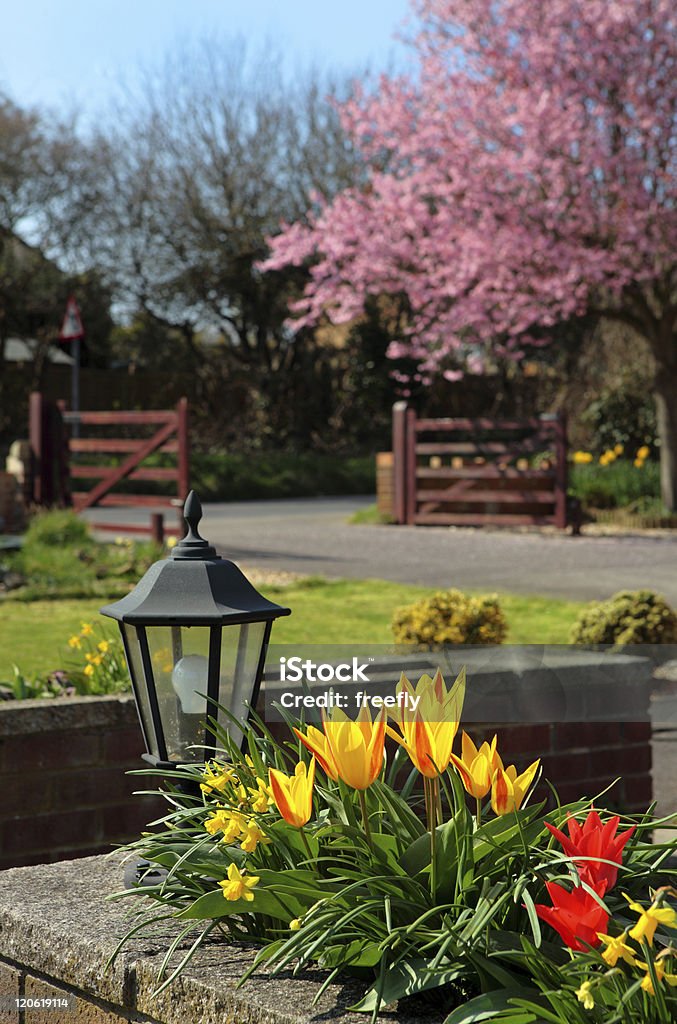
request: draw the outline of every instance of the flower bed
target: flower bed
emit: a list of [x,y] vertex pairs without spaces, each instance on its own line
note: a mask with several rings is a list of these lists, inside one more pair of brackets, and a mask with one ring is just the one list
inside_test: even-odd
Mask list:
[[[424,674],[414,688],[403,675],[396,690],[397,710],[388,720],[383,709],[373,720],[366,709],[354,721],[335,709],[319,729],[290,721],[287,740],[275,740],[263,724],[248,732],[245,754],[221,732],[224,758],[205,767],[178,766],[173,777],[182,784],[167,795],[171,808],[163,827],[130,847],[169,873],[163,882],[123,894],[148,896],[159,903],[147,915],[148,924],[176,918],[186,927],[168,948],[167,964],[189,934],[194,941],[173,969],[161,970],[160,992],[168,987],[207,938],[220,933],[260,949],[247,975],[262,964],[276,976],[319,962],[331,980],[343,971],[359,974],[366,990],[352,1009],[377,1017],[384,1006],[425,992],[449,1024],[492,1019],[519,1024],[580,1021],[672,1021],[677,1010],[677,951],[671,943],[677,936],[675,872],[666,864],[675,844],[651,845],[651,815],[614,816],[582,794],[551,807],[533,798],[541,758],[525,766],[507,763],[496,737],[476,743],[464,731],[460,754],[452,752],[466,689],[464,672],[448,690],[439,672],[433,678]],[[386,734],[399,747],[395,757],[385,758]]]

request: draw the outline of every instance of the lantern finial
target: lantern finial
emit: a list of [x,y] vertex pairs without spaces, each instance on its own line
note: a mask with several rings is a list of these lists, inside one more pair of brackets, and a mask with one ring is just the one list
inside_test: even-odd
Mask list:
[[202,508],[201,503],[195,491],[191,489],[185,501],[183,513],[187,529],[186,535],[174,548],[172,552],[172,559],[208,559],[216,557],[216,550],[199,534],[198,525],[202,517]]

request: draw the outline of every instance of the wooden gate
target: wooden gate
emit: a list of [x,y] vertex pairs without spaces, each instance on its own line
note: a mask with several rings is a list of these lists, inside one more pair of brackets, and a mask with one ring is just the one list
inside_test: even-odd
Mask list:
[[[179,527],[182,521],[180,508],[189,490],[188,401],[184,398],[171,410],[69,412],[63,402],[53,403],[46,401],[41,393],[32,393],[30,401],[30,429],[34,468],[33,499],[38,504],[71,504],[77,512],[97,506],[178,507]],[[127,490],[123,493],[113,490],[123,481],[160,481],[174,484],[172,495],[143,493]],[[131,524],[96,522],[96,528],[121,532],[148,532],[148,527]],[[157,452],[174,455],[174,466],[149,466],[142,463]],[[90,483],[89,489],[73,489],[73,481]],[[114,428],[116,436],[110,436],[110,428]],[[76,423],[78,436],[72,436]],[[119,457],[113,462],[109,461],[111,456]],[[103,427],[105,434],[97,433]]]
[[567,524],[567,443],[564,417],[552,415],[524,420],[458,419],[418,419],[414,410],[401,401],[393,409],[394,515],[397,523],[429,525],[555,525],[564,529]]

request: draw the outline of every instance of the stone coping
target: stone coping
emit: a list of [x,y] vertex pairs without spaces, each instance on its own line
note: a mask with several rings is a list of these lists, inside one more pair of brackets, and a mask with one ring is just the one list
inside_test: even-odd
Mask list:
[[[329,985],[315,1007],[311,1005],[327,973],[311,969],[292,977],[290,972],[275,978],[259,971],[241,988],[236,988],[237,981],[254,959],[253,949],[212,940],[199,951],[179,979],[157,997],[153,997],[159,967],[166,948],[179,931],[178,923],[162,922],[130,940],[112,967],[104,972],[104,965],[133,921],[131,915],[139,907],[137,898],[112,902],[105,897],[123,889],[123,855],[117,854],[0,871],[0,958],[119,1008],[168,1024],[324,1024],[368,1024],[370,1015],[352,1013],[347,1008],[361,997],[365,987],[352,979]],[[418,1016],[388,1010],[379,1014],[379,1021],[395,1024],[441,1024],[446,1014]]]
[[92,696],[79,696],[6,701],[0,702],[0,737],[34,733],[72,727],[76,718],[78,728],[98,728],[128,723],[129,707],[134,705],[134,696],[130,693],[112,695]]

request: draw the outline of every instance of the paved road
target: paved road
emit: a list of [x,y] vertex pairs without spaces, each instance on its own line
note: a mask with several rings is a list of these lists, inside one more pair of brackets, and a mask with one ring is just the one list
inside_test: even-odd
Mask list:
[[[567,535],[524,533],[432,527],[354,526],[345,521],[354,510],[369,504],[373,497],[354,497],[206,504],[202,532],[225,555],[245,564],[334,577],[378,578],[443,587],[476,588],[588,600],[604,598],[623,588],[649,587],[663,594],[677,605],[677,537],[571,537]],[[96,509],[87,514],[92,521],[149,522],[149,510]]]

